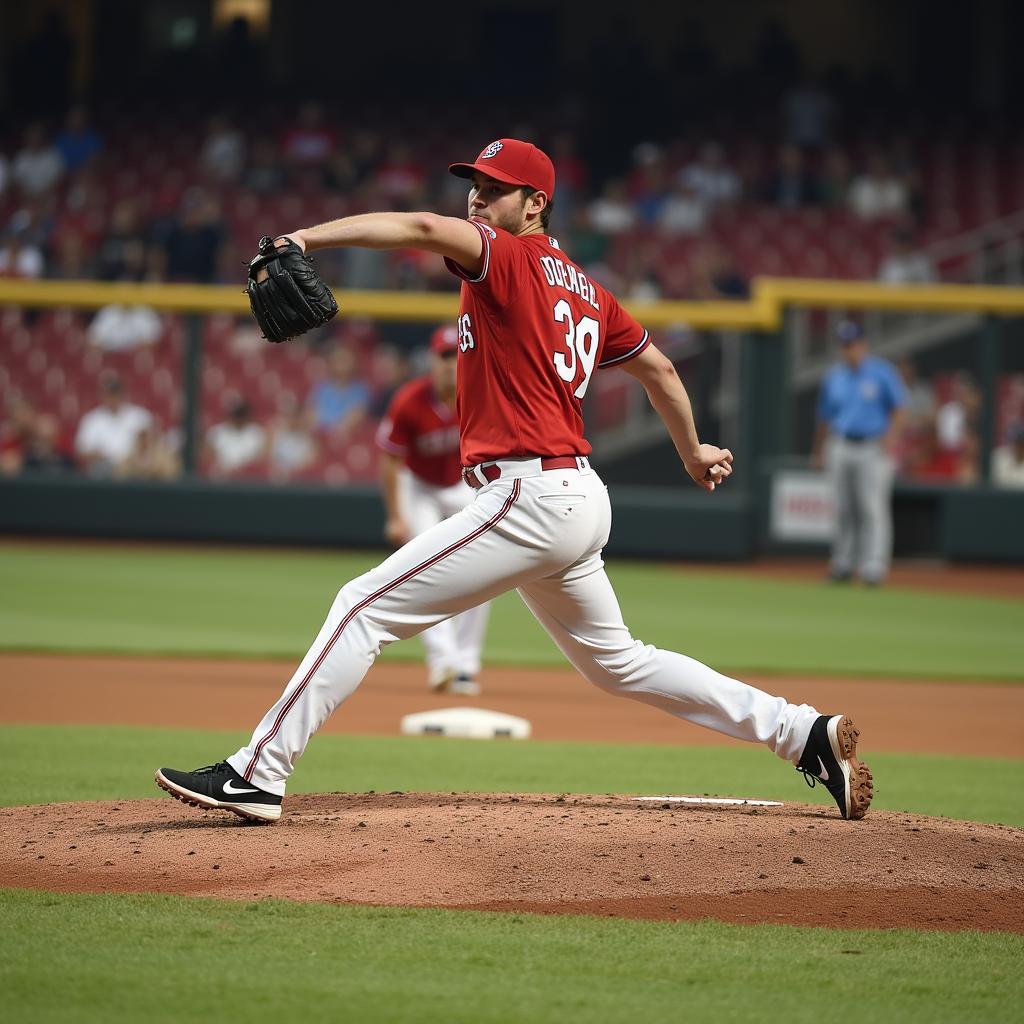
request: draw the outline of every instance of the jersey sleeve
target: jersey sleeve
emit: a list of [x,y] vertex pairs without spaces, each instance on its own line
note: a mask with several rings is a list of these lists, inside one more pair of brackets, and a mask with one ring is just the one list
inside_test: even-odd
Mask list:
[[445,263],[450,272],[472,286],[475,294],[491,305],[499,307],[505,305],[516,295],[518,270],[524,257],[521,243],[511,234],[501,229],[495,229],[480,221],[470,219],[470,223],[480,232],[483,244],[483,265],[478,275],[474,276],[456,262],[446,257]]
[[407,454],[413,439],[414,431],[412,420],[408,413],[408,402],[404,400],[405,396],[400,392],[393,399],[379,425],[376,436],[377,445],[383,450],[393,455],[403,457]]
[[629,314],[625,311],[614,297],[605,291],[601,300],[606,306],[606,336],[597,368],[606,368],[622,364],[639,355],[651,342],[648,332]]

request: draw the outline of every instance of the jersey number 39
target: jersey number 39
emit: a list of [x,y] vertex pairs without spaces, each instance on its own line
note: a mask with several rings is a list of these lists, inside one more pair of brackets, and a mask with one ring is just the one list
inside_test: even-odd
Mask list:
[[573,320],[571,306],[567,300],[561,299],[555,305],[553,311],[554,321],[566,324],[565,340],[566,352],[556,352],[553,357],[555,367],[561,379],[571,384],[576,379],[579,365],[583,373],[583,378],[573,393],[577,399],[582,400],[587,390],[595,364],[599,347],[600,323],[587,315],[577,322]]

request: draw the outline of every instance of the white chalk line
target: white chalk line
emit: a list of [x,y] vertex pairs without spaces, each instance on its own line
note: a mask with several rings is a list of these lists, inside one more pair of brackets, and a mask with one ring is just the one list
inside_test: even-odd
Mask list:
[[642,796],[632,798],[636,801],[696,804],[725,805],[740,805],[774,807],[784,806],[782,802],[763,800],[732,798],[713,798],[689,796]]

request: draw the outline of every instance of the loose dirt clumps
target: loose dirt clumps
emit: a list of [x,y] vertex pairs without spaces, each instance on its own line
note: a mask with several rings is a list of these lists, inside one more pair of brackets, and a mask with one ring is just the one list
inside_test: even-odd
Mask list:
[[319,902],[595,915],[664,920],[700,919],[830,926],[1005,930],[1024,934],[1024,830],[908,814],[872,812],[863,822],[844,822],[831,810],[795,804],[776,807],[686,805],[636,801],[627,796],[368,793],[289,796],[282,820],[275,826],[251,826],[224,812],[198,812],[166,799],[9,807],[0,812],[0,885],[60,891],[155,892],[239,899],[281,898]]

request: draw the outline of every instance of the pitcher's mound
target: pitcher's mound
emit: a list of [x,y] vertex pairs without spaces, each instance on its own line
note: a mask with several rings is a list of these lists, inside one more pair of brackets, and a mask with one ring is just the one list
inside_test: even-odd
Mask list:
[[780,807],[639,802],[628,796],[374,793],[290,795],[276,826],[250,826],[226,812],[199,812],[168,799],[43,805],[5,809],[0,824],[0,885],[63,891],[159,892],[239,899],[283,898],[308,901],[601,915],[668,920],[711,918],[728,921],[855,927],[896,927],[1024,931],[1024,830],[900,813],[873,812],[862,822],[843,822],[834,809],[793,804]]

